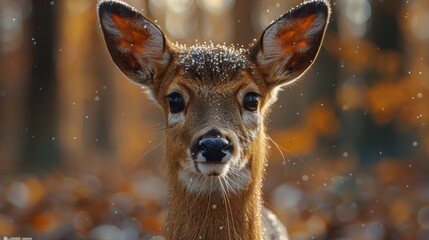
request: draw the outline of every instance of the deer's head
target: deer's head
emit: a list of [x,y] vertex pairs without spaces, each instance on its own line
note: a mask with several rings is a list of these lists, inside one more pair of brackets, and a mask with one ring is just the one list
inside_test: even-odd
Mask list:
[[252,165],[259,164],[253,161],[264,161],[264,156],[257,156],[265,145],[264,122],[268,108],[275,100],[279,88],[297,79],[311,66],[319,50],[328,21],[330,9],[326,1],[313,1],[305,3],[287,13],[268,26],[258,41],[253,43],[248,49],[244,49],[221,45],[205,44],[188,47],[171,44],[158,27],[131,7],[116,1],[102,1],[99,6],[99,16],[106,43],[113,60],[119,68],[129,79],[145,88],[153,100],[164,110],[166,121],[166,145],[170,169],[174,169],[175,175],[189,191],[206,192],[217,191],[223,185],[216,182],[227,181],[226,185],[232,190],[244,188],[252,179]]

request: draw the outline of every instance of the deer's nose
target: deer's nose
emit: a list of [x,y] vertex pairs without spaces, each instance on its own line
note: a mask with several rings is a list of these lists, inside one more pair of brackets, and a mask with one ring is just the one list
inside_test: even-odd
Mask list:
[[204,157],[205,157],[207,162],[221,162],[223,158],[227,154],[223,151],[226,150],[229,142],[226,139],[222,138],[204,138],[199,141],[199,146],[201,150],[203,158]]
[[222,138],[203,138],[203,139],[199,141],[199,145],[204,149],[211,151],[219,151],[221,150],[228,145],[229,142],[226,139]]
[[199,137],[193,145],[192,150],[191,148],[192,155],[196,157],[200,154],[204,157],[206,162],[210,162],[213,163],[217,162],[221,162],[226,155],[231,153],[232,149],[232,145],[228,139],[222,136],[222,135],[218,130],[212,129],[205,134]]

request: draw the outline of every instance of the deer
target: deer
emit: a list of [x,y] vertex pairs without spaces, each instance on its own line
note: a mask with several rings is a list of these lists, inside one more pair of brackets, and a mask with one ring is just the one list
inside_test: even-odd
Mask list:
[[118,0],[103,0],[98,3],[98,18],[107,48],[114,63],[128,79],[145,89],[149,96],[163,111],[165,118],[164,144],[168,187],[168,210],[164,232],[165,240],[182,239],[186,240],[201,239],[244,239],[248,240],[273,239],[283,240],[288,239],[287,230],[273,212],[263,206],[262,187],[268,150],[268,136],[266,132],[266,120],[271,106],[277,99],[278,92],[298,79],[310,68],[318,54],[328,25],[331,10],[328,0],[313,0],[305,2],[289,11],[270,24],[258,39],[250,43],[248,48],[207,43],[200,43],[190,46],[174,44],[167,38],[159,27],[132,7]]

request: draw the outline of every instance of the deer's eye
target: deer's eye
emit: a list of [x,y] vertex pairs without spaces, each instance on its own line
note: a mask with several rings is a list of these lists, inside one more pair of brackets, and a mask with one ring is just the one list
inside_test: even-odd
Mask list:
[[173,92],[167,96],[170,110],[171,113],[175,114],[180,112],[183,111],[184,107],[184,102],[183,98],[179,93],[175,92]]
[[258,108],[259,100],[259,96],[257,93],[251,92],[247,94],[244,97],[243,103],[243,107],[247,110],[253,112],[257,110]]

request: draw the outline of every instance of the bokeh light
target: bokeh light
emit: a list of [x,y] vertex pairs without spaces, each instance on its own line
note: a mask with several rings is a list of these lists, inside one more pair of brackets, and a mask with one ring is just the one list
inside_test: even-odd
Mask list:
[[[139,87],[129,83],[113,64],[104,43],[97,18],[95,0],[40,1],[36,0],[0,0],[0,236],[28,236],[34,239],[161,239],[167,213],[168,187],[166,183],[163,141],[164,121],[162,112],[150,101]],[[364,240],[401,239],[427,240],[429,235],[429,181],[427,177],[429,153],[429,0],[399,1],[342,0],[332,2],[332,14],[329,27],[318,58],[311,69],[295,84],[280,92],[277,103],[272,106],[267,125],[270,156],[266,166],[263,198],[267,208],[271,209],[287,227],[292,239],[360,239]],[[276,0],[125,0],[159,26],[170,41],[189,45],[206,42],[233,44],[246,47],[255,40],[270,23],[303,0],[280,1]],[[53,20],[39,24],[48,17]]]

